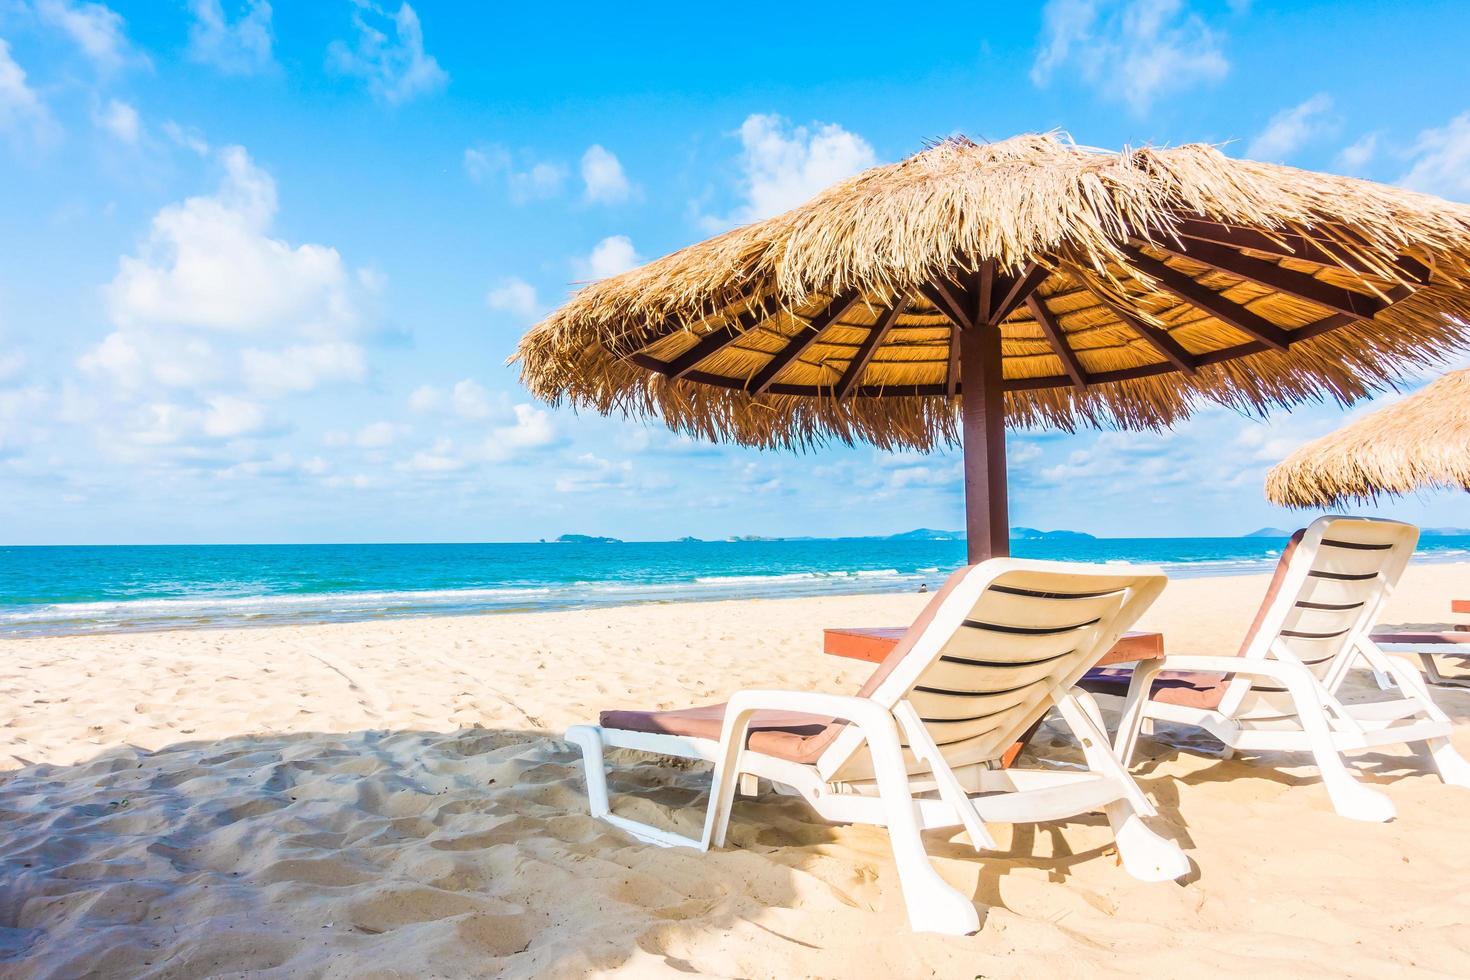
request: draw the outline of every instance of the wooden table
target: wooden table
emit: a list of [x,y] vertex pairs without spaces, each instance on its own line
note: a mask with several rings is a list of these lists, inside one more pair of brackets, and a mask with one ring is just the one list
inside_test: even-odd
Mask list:
[[[881,662],[896,645],[906,631],[906,627],[878,627],[874,628],[830,628],[824,630],[824,653],[845,658],[875,663]],[[1164,658],[1163,634],[1154,632],[1130,632],[1124,634],[1098,663],[1097,667]],[[1039,720],[1023,734],[1021,739],[1005,751],[1001,758],[1001,767],[1009,769],[1041,724]]]

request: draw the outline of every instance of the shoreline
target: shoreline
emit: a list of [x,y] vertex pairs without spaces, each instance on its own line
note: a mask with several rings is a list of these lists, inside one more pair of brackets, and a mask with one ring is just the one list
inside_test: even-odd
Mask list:
[[[0,642],[29,639],[285,627],[489,617],[726,602],[897,596],[920,593],[912,584],[922,579],[932,593],[953,570],[926,570],[916,573],[815,573],[799,575],[733,576],[723,577],[746,588],[722,594],[698,595],[679,591],[703,585],[718,590],[722,577],[658,584],[603,582],[573,583],[564,596],[556,596],[551,587],[464,588],[358,592],[272,593],[211,599],[201,596],[67,603],[77,609],[98,612],[105,607],[115,617],[148,609],[181,609],[176,618],[86,622],[69,628],[58,612],[56,620],[40,620],[34,629],[16,624],[33,615],[16,606],[0,616]],[[1270,573],[1276,559],[1271,558],[1252,563],[1158,562],[1173,582],[1228,579]],[[1450,552],[1438,557],[1432,552],[1416,553],[1411,566],[1462,566],[1470,576],[1470,563],[1462,552]],[[401,600],[399,608],[310,609],[293,616],[284,609],[358,602],[365,600]],[[524,596],[530,594],[553,596],[549,601],[474,605],[473,597]],[[282,612],[208,616],[202,611],[211,608],[280,607]],[[906,588],[841,588],[844,581],[857,585],[869,577],[904,581]],[[440,610],[412,603],[430,598],[446,600]],[[607,588],[599,599],[596,586]],[[200,610],[190,617],[181,610]]]

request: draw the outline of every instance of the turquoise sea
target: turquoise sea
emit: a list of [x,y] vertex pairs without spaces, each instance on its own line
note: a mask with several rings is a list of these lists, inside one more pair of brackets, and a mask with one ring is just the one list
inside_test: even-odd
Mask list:
[[[855,538],[820,540],[567,544],[424,544],[0,547],[0,636],[16,636],[360,620],[395,617],[579,608],[625,603],[907,591],[935,587],[964,560],[961,542]],[[1016,556],[1068,560],[1162,564],[1175,578],[1269,571],[1285,540],[1252,538],[1151,538],[1013,542]],[[1424,537],[1419,561],[1470,560],[1470,537]]]

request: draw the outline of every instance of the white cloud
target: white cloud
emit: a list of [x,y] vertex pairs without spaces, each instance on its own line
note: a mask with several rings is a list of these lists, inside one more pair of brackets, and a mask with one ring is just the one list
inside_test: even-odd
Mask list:
[[216,195],[192,198],[163,208],[155,217],[139,255],[122,257],[117,275],[106,290],[107,304],[114,322],[127,329],[174,326],[240,333],[290,329],[321,336],[352,329],[360,318],[353,296],[354,283],[335,248],[310,243],[294,247],[267,234],[277,211],[276,185],[268,173],[254,165],[243,147],[228,147],[220,155],[226,174]]
[[212,149],[199,131],[191,127],[185,127],[173,120],[167,120],[162,126],[163,133],[176,145],[188,150],[201,157],[205,157],[209,155]]
[[465,461],[454,454],[454,446],[452,440],[445,438],[439,438],[430,449],[417,452],[408,460],[396,468],[407,472],[430,475],[442,475],[463,469],[466,465]]
[[606,238],[597,243],[587,257],[574,260],[574,267],[581,278],[592,280],[604,279],[629,270],[641,264],[643,260],[636,251],[628,236],[618,235]]
[[753,221],[783,212],[800,204],[835,182],[876,165],[874,149],[860,136],[832,123],[793,127],[782,117],[771,114],[751,114],[740,126],[742,181],[745,203],[730,217],[706,221],[712,228]]
[[124,19],[115,11],[101,3],[64,0],[39,0],[35,8],[42,21],[66,34],[98,69],[105,72],[111,72],[131,63],[148,64],[148,59],[139,52],[134,51],[126,36]]
[[1459,201],[1470,201],[1470,110],[1455,117],[1443,127],[1421,131],[1410,151],[1411,167],[1400,179],[1399,183],[1411,189],[1436,194]]
[[56,126],[49,111],[36,92],[28,83],[26,72],[13,60],[7,40],[0,38],[0,131],[26,135],[38,142],[47,142],[56,134]]
[[539,448],[553,444],[558,439],[548,412],[528,404],[523,403],[513,406],[514,422],[508,425],[496,427],[484,444],[485,457],[492,461],[504,461],[523,450]]
[[551,198],[560,193],[567,177],[567,167],[557,162],[526,160],[518,167],[514,155],[504,147],[491,145],[466,148],[463,157],[464,167],[470,179],[479,184],[503,178],[512,203],[522,204],[531,201]]
[[1307,143],[1330,134],[1336,125],[1330,114],[1333,106],[1332,98],[1327,93],[1318,93],[1296,105],[1276,113],[1268,122],[1267,126],[1247,146],[1245,156],[1249,159],[1270,162],[1284,162]]
[[1345,148],[1337,156],[1337,167],[1351,175],[1361,174],[1377,154],[1381,134],[1377,132],[1370,132]]
[[425,413],[440,411],[445,403],[445,395],[441,390],[430,385],[423,385],[414,390],[411,394],[409,400],[409,406],[414,412]]
[[581,160],[581,173],[585,187],[585,196],[588,201],[596,203],[613,204],[625,201],[631,196],[632,188],[616,155],[599,145],[594,144],[587,149]]
[[631,462],[626,460],[615,463],[590,453],[579,456],[577,460],[578,468],[573,471],[565,472],[555,479],[554,488],[559,493],[582,493],[602,491],[627,487],[633,480],[633,467]]
[[218,396],[208,400],[208,409],[202,418],[202,429],[205,435],[216,438],[233,438],[256,433],[264,429],[267,423],[266,412],[260,404],[233,396]]
[[132,105],[117,99],[112,99],[104,110],[99,111],[96,118],[97,124],[121,142],[130,145],[137,145],[141,135],[141,125],[138,112]]
[[243,0],[235,4],[237,12],[233,20],[228,18],[220,0],[190,0],[189,7],[192,19],[189,30],[188,56],[194,61],[211,65],[227,74],[250,74],[272,66],[272,9],[268,0]]
[[384,448],[394,443],[402,431],[402,427],[394,423],[386,421],[381,421],[363,426],[356,435],[354,443],[363,448]]
[[486,304],[490,309],[508,312],[521,317],[530,317],[538,310],[538,299],[534,287],[518,277],[511,277],[503,280],[487,292],[485,299]]
[[464,379],[457,383],[452,390],[451,399],[455,412],[462,418],[473,420],[488,418],[492,413],[494,408],[489,391],[478,383],[470,379]]
[[1045,87],[1059,69],[1071,64],[1085,83],[1099,89],[1104,96],[1123,102],[1139,115],[1145,114],[1158,97],[1197,85],[1219,81],[1229,72],[1229,62],[1222,50],[1220,37],[1201,17],[1189,11],[1182,0],[1049,0],[1043,12],[1043,37],[1030,74],[1034,84]]
[[356,37],[351,44],[341,40],[331,42],[328,53],[328,65],[343,74],[364,79],[373,95],[392,106],[441,89],[447,84],[449,77],[434,58],[425,52],[421,24],[413,8],[405,1],[394,14],[370,0],[354,0],[356,7],[353,17]]
[[16,350],[0,350],[0,384],[7,384],[18,379],[28,363],[28,359],[22,351]]
[[241,377],[252,390],[267,394],[310,391],[329,383],[361,382],[367,375],[366,354],[358,344],[348,341],[336,340],[312,344],[294,345],[278,350],[246,349],[241,352]]

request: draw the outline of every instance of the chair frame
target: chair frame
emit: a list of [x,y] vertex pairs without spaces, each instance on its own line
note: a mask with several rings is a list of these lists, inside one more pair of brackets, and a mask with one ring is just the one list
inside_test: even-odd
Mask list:
[[[1072,685],[1158,595],[1167,579],[1158,570],[994,558],[970,569],[893,673],[868,697],[753,689],[736,694],[728,703],[719,740],[583,725],[569,729],[566,738],[583,751],[591,814],[650,844],[698,848],[723,847],[737,789],[753,796],[762,778],[786,795],[800,795],[827,821],[885,826],[888,830],[910,923],[915,930],[964,935],[980,928],[979,914],[972,900],[942,880],[931,864],[921,832],[963,827],[976,851],[999,849],[985,822],[1044,822],[1102,809],[1110,822],[1125,870],[1144,881],[1164,881],[1188,875],[1191,864],[1177,844],[1156,835],[1141,820],[1157,812],[1110,749],[1102,715],[1091,695]],[[997,768],[997,758],[952,767],[904,692],[938,656],[971,607],[997,578],[1016,570],[1137,578],[1129,597],[1079,666],[1064,688],[1053,688],[1038,708],[1037,717],[1054,705],[1083,748],[1087,772]],[[702,835],[698,840],[612,813],[603,756],[606,748],[630,749],[713,763],[714,771]],[[745,747],[753,713],[769,709],[811,713],[850,723],[812,765],[773,757]],[[872,764],[873,778],[845,779],[840,769],[857,753],[865,749]],[[911,774],[898,733],[928,771]]]
[[[1392,819],[1397,811],[1388,795],[1357,782],[1344,762],[1343,754],[1405,743],[1423,748],[1445,783],[1470,788],[1470,766],[1448,741],[1454,723],[1433,700],[1423,678],[1407,655],[1386,652],[1368,637],[1372,626],[1393,588],[1417,541],[1417,529],[1394,521],[1328,516],[1313,521],[1299,544],[1282,585],[1248,647],[1238,656],[1167,655],[1164,659],[1140,663],[1134,670],[1115,741],[1115,754],[1129,767],[1145,722],[1162,721],[1201,727],[1224,744],[1227,757],[1235,751],[1311,752],[1333,805],[1338,814],[1356,820],[1379,822]],[[1361,609],[1353,629],[1320,677],[1284,643],[1281,633],[1325,537],[1338,522],[1361,522],[1405,528],[1386,561],[1379,593]],[[1230,686],[1217,709],[1163,703],[1150,699],[1153,678],[1163,669],[1231,674]],[[1262,727],[1237,714],[1253,679],[1272,681],[1284,688],[1295,726]],[[1336,695],[1351,668],[1359,661],[1398,688],[1400,699],[1347,705]]]

